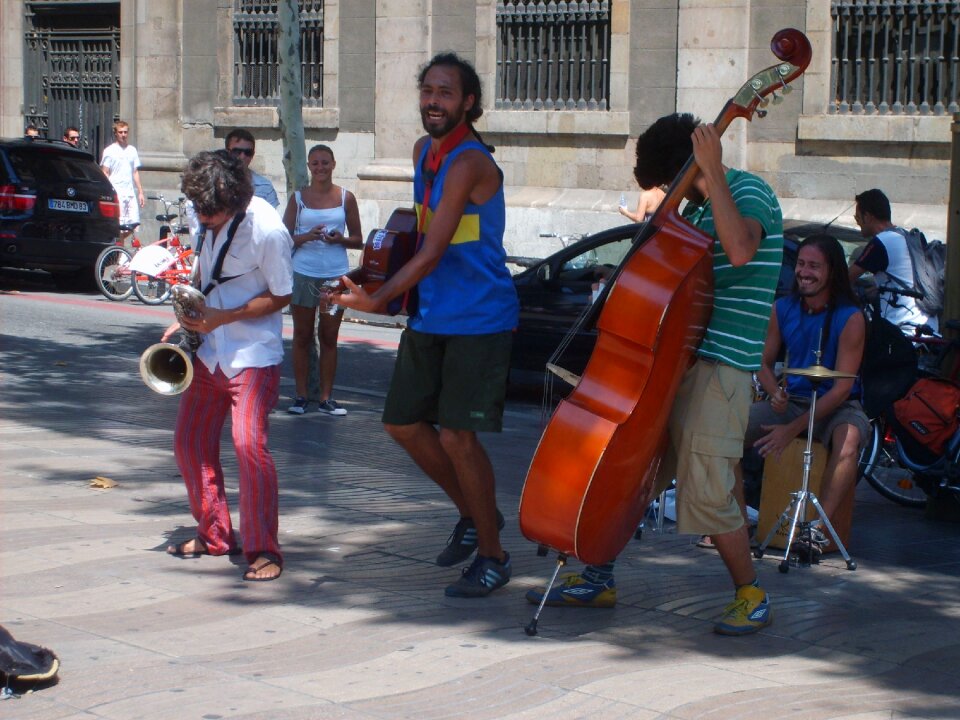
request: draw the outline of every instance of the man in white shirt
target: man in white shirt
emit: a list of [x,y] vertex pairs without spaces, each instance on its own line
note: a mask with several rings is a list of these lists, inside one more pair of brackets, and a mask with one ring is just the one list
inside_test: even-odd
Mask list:
[[113,128],[116,142],[106,147],[103,152],[101,168],[112,184],[117,193],[120,206],[120,225],[134,225],[140,222],[140,209],[146,204],[138,170],[141,165],[136,148],[128,143],[129,133],[129,124],[121,120],[114,123]]
[[[850,265],[849,276],[852,284],[865,272],[872,272],[879,288],[914,289],[914,269],[904,235],[891,221],[891,210],[889,200],[880,189],[871,189],[856,196],[855,220],[860,227],[862,235],[869,240],[859,257]],[[881,291],[880,296],[881,315],[908,335],[913,335],[917,326],[927,325],[936,332],[938,328],[937,318],[928,316],[919,308],[914,298]]]
[[241,547],[248,564],[243,580],[268,582],[281,576],[283,561],[278,538],[278,480],[275,466],[267,445],[268,416],[279,399],[280,367],[283,355],[281,309],[289,303],[292,291],[292,241],[277,212],[264,200],[254,197],[250,177],[241,161],[225,151],[201,152],[189,161],[180,189],[191,202],[202,225],[199,256],[201,284],[207,303],[199,318],[183,318],[165,331],[165,341],[179,327],[202,334],[202,342],[193,360],[194,379],[181,398],[175,432],[175,456],[188,491],[192,513],[198,525],[195,538],[167,548],[168,553],[180,557],[241,553],[233,532],[219,456],[220,434],[227,412],[231,411],[233,438],[238,460]]

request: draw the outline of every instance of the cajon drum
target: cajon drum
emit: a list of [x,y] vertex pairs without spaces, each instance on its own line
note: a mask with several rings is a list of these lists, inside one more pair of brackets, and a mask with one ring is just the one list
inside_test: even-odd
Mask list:
[[[777,461],[773,456],[765,458],[758,522],[757,539],[762,542],[791,502],[791,493],[801,490],[803,467],[803,455],[806,445],[806,439],[793,439]],[[855,486],[851,486],[830,520],[842,543],[847,547],[852,520]],[[808,490],[819,498],[821,481],[828,454],[826,449],[818,442],[812,444],[812,455]],[[771,540],[768,547],[785,549],[792,512]],[[809,498],[807,502],[806,519],[812,521],[820,517]],[[824,552],[833,552],[838,550],[832,540]]]

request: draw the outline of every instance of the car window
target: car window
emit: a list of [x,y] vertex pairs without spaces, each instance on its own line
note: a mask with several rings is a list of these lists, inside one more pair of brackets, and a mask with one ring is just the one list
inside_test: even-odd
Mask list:
[[580,270],[601,265],[613,268],[619,266],[631,246],[633,238],[631,237],[612,241],[585,251],[566,261],[560,268],[561,273],[567,271]]
[[33,149],[9,150],[9,161],[21,184],[32,185],[61,181],[98,181],[103,179],[95,163],[83,157]]

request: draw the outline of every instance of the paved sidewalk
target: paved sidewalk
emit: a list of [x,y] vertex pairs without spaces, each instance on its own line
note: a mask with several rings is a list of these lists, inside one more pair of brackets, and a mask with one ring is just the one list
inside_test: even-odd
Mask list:
[[[130,371],[133,362],[82,348],[65,368],[31,365],[28,357],[8,352],[0,406],[0,509],[0,622],[18,639],[51,647],[62,659],[59,684],[0,704],[2,718],[205,719],[268,718],[272,720],[418,718],[606,719],[857,718],[960,718],[960,525],[934,522],[882,499],[866,486],[858,488],[851,551],[860,567],[850,573],[838,556],[782,575],[773,556],[757,562],[773,601],[774,625],[752,638],[714,636],[711,621],[733,593],[716,553],[694,547],[695,538],[647,532],[624,551],[617,565],[620,600],[615,610],[546,609],[535,639],[522,632],[533,609],[522,596],[548,576],[554,563],[521,537],[516,520],[519,488],[539,434],[537,413],[512,407],[504,434],[486,438],[502,488],[498,501],[508,519],[504,544],[512,553],[515,575],[509,586],[482,600],[447,599],[442,590],[459,572],[432,564],[457,518],[451,507],[381,430],[377,394],[339,391],[348,417],[273,415],[271,433],[282,485],[281,526],[287,566],[280,581],[244,584],[240,559],[177,560],[164,554],[166,543],[191,537],[193,526],[170,450],[176,401],[150,395]],[[90,488],[89,480],[99,474],[120,483],[109,491]],[[224,444],[228,481],[235,490],[234,458],[228,442]]]

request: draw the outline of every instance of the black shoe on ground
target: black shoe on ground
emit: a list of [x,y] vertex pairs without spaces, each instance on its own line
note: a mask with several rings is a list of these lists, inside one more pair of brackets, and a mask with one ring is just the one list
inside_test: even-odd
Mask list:
[[[436,558],[436,565],[443,567],[448,567],[467,560],[476,550],[478,545],[477,533],[472,518],[461,517],[448,540],[446,546]],[[505,524],[504,517],[498,508],[496,512],[498,530],[502,530]]]
[[461,578],[445,589],[445,596],[452,597],[471,598],[484,597],[509,582],[512,570],[509,553],[504,552],[504,559],[501,563],[493,558],[478,555],[470,566],[462,571]]

